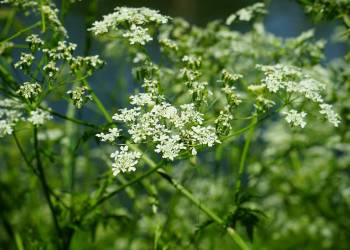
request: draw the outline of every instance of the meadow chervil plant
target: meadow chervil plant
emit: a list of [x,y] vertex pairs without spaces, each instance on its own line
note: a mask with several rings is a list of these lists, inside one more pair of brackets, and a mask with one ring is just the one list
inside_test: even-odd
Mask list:
[[[2,0],[6,12],[0,44],[0,125],[2,173],[0,199],[6,209],[1,212],[5,233],[0,239],[0,245],[23,249],[53,248],[62,249],[89,249],[95,246],[104,249],[259,249],[301,248],[307,245],[309,249],[343,249],[349,242],[349,219],[336,219],[348,213],[350,204],[349,179],[350,154],[349,113],[349,56],[327,63],[322,63],[325,42],[314,38],[313,29],[293,38],[283,39],[265,31],[262,21],[267,12],[265,4],[258,3],[237,11],[224,20],[214,21],[203,27],[197,27],[180,18],[174,18],[148,8],[116,7],[112,13],[99,17],[93,12],[86,17],[87,34],[85,44],[73,44],[65,27],[65,17],[77,1],[63,1],[60,10],[49,0],[38,1]],[[128,82],[120,70],[116,86],[97,78],[106,72],[112,59],[132,73],[132,81]],[[233,30],[231,24],[251,21],[251,31],[243,33]],[[24,28],[11,27],[13,22],[23,22],[18,12],[24,13],[28,18]],[[99,54],[90,54],[93,39],[104,48]],[[300,1],[310,13],[324,3],[314,6],[306,1]],[[347,14],[339,11],[344,22],[343,29],[348,29]],[[87,4],[92,12],[96,11],[96,1]],[[50,227],[39,227],[50,218]],[[100,92],[104,85],[112,95]],[[330,212],[335,205],[338,211]]]

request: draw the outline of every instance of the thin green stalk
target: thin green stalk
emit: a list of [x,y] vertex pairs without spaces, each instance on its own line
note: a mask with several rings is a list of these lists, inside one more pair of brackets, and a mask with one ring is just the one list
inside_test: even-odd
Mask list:
[[[26,164],[33,172],[39,179],[40,177],[38,172],[30,161],[27,157],[22,146],[21,145],[15,132],[11,135],[13,135],[16,145],[20,153]],[[57,199],[65,208],[68,208],[67,204],[66,204],[61,200],[59,196],[57,196],[48,186],[50,194],[51,195]]]
[[19,31],[13,35],[1,41],[0,43],[4,43],[9,41],[21,35],[21,34],[26,32],[36,27],[40,26],[40,22],[36,22],[36,23]]
[[163,166],[163,162],[162,162],[157,166],[153,167],[141,175],[122,185],[115,190],[109,193],[108,194],[101,198],[95,203],[84,211],[82,215],[81,219],[96,208],[109,199],[118,193],[122,191],[128,187],[134,184],[139,182],[153,173]]
[[248,250],[250,249],[247,245],[243,240],[237,233],[233,228],[229,227],[225,230],[227,230],[228,234],[236,243],[242,250]]
[[71,117],[69,117],[54,111],[53,110],[42,107],[39,107],[42,109],[49,112],[51,114],[58,117],[63,119],[66,120],[70,121],[74,123],[88,127],[94,128],[98,128],[99,127],[95,125],[78,119]]
[[39,175],[37,171],[31,163],[27,157],[19,141],[15,132],[12,134],[15,141],[17,147],[20,152],[20,153],[26,164],[32,171],[36,176],[40,176]]
[[41,15],[41,20],[42,32],[43,34],[46,30],[46,26],[45,13],[43,11],[43,0],[41,0],[40,3],[41,10],[40,8]]
[[12,25],[15,18],[14,19],[16,12],[15,8],[14,10],[11,10],[6,22],[5,27],[3,29],[1,33],[1,37],[3,37],[7,36],[8,33]]
[[58,220],[54,206],[51,200],[49,189],[50,189],[46,179],[40,155],[40,153],[38,141],[38,131],[36,126],[34,126],[34,144],[35,156],[37,165],[37,169],[39,174],[39,178],[42,185],[43,190],[44,194],[45,197],[49,206],[52,218],[54,223],[54,227],[56,231],[59,238],[61,239],[62,233]]
[[157,172],[161,177],[167,181],[176,189],[187,198],[200,209],[218,224],[220,225],[224,225],[225,224],[223,220],[217,215],[196,198],[182,185],[175,180],[162,169],[159,169]]
[[91,91],[91,95],[98,108],[101,112],[107,121],[111,123],[113,122],[112,118],[109,113],[105,108],[103,104],[92,89],[88,82],[84,79],[83,80],[83,85],[90,89]]
[[[62,150],[64,156],[66,157],[63,159],[64,171],[65,175],[64,180],[66,182],[65,185],[70,191],[71,195],[71,199],[73,197],[72,193],[73,193],[74,186],[75,164],[74,154],[75,142],[74,144],[76,128],[76,123],[72,123],[67,120],[66,120],[64,125],[65,133],[68,139]],[[75,110],[75,106],[71,103],[69,103],[68,106],[66,113],[66,117],[72,117],[74,120]],[[73,203],[72,199],[71,201],[71,205]]]
[[[193,194],[182,185],[175,180],[163,170],[161,169],[160,169],[156,172],[166,180],[176,189],[190,201],[200,209],[206,214],[214,221],[218,224],[222,226],[225,226],[225,222],[213,211],[192,195]],[[229,227],[228,226],[227,231],[229,235],[238,246],[243,250],[249,250],[248,246],[244,241],[237,233],[233,228]]]
[[252,138],[254,134],[255,127],[257,123],[257,118],[255,117],[252,122],[248,127],[249,127],[249,131],[246,138],[243,149],[242,154],[240,160],[239,169],[236,183],[235,190],[235,197],[236,203],[238,200],[238,196],[240,192],[241,187],[241,183],[244,171],[245,163],[248,153]]

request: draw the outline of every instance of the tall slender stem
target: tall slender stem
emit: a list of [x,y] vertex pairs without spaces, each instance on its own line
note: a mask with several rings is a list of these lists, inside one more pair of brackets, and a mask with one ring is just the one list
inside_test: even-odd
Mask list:
[[39,178],[42,185],[43,191],[51,212],[51,214],[54,224],[55,229],[60,239],[62,235],[62,233],[61,228],[60,228],[58,220],[54,206],[51,200],[49,189],[50,191],[50,189],[46,179],[40,155],[40,153],[38,141],[38,130],[36,126],[34,126],[34,145],[35,155],[37,166],[37,170],[39,174]]
[[[163,170],[161,169],[160,169],[156,172],[166,180],[176,189],[190,201],[200,209],[206,214],[214,221],[218,224],[222,226],[226,226],[224,220],[223,220],[213,211],[195,197],[194,197],[190,191],[185,188],[185,187],[175,180]],[[248,246],[244,241],[237,233],[233,228],[229,227],[226,228],[226,229],[229,235],[238,246],[243,250],[249,250]]]
[[249,127],[249,131],[246,137],[239,165],[239,169],[235,187],[235,200],[237,203],[239,196],[239,195],[241,188],[241,184],[244,172],[244,169],[246,160],[251,142],[252,138],[254,134],[255,127],[257,122],[257,117],[255,116],[252,121],[250,125],[247,127]]

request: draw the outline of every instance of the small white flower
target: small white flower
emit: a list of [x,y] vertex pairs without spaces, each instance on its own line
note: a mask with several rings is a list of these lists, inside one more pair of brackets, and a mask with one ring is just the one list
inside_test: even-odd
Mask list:
[[13,124],[12,124],[5,120],[0,120],[0,137],[3,137],[7,135],[11,135],[13,131]]
[[127,109],[128,108],[121,109],[120,108],[119,113],[114,114],[112,118],[113,120],[125,122],[125,123],[134,122],[136,119],[140,114],[140,107],[135,107],[137,108]]
[[320,113],[326,116],[327,120],[331,123],[336,127],[338,127],[340,122],[340,118],[338,114],[333,110],[331,105],[323,103],[324,104],[320,104],[320,109],[321,107]]
[[120,132],[121,130],[117,128],[110,128],[108,131],[108,133],[103,133],[95,134],[97,135],[95,136],[100,138],[100,140],[104,142],[104,141],[113,142],[120,136]]
[[131,45],[132,44],[139,44],[144,45],[148,42],[153,40],[151,36],[148,34],[148,30],[149,29],[140,27],[141,26],[132,25],[129,31],[123,34],[123,37],[128,38]]
[[43,69],[49,76],[51,78],[60,70],[56,67],[56,63],[53,61],[51,61],[47,63],[43,68]]
[[82,107],[87,101],[92,99],[91,95],[88,95],[89,90],[86,86],[82,86],[80,87],[76,87],[75,89],[67,91],[67,95],[68,93],[74,104],[78,109],[82,108]]
[[30,99],[35,97],[42,92],[41,87],[38,83],[34,83],[26,82],[17,90],[18,95],[19,94],[26,99]]
[[191,149],[191,154],[194,156],[198,155],[197,154],[197,150],[194,148]]
[[32,123],[34,125],[42,125],[47,121],[53,119],[49,112],[41,109],[37,109],[30,112],[30,118],[29,116],[28,121]]
[[208,145],[206,146],[211,147],[213,146],[217,143],[220,143],[216,134],[216,131],[214,127],[210,126],[205,127],[199,126],[192,126],[191,130],[189,131],[188,132],[189,135],[192,141],[196,144],[203,145]]
[[44,41],[40,38],[39,37],[38,35],[34,34],[32,34],[27,37],[25,41],[29,43],[30,48],[33,49],[39,48],[44,45]]
[[282,113],[285,115],[285,120],[290,124],[293,126],[304,128],[306,125],[305,118],[307,114],[304,112],[300,112],[300,113],[295,110],[291,109],[293,110],[290,110]]
[[174,135],[170,136],[163,134],[156,140],[159,141],[154,152],[162,154],[162,158],[171,160],[172,161],[179,155],[180,151],[186,148],[182,142],[181,143],[181,139],[179,135]]
[[130,96],[131,103],[132,105],[141,106],[149,105],[151,106],[155,105],[155,103],[153,99],[151,94],[145,93],[141,93],[134,95]]
[[192,103],[188,104],[184,104],[180,106],[181,111],[180,120],[183,124],[192,123],[198,124],[202,124],[203,120],[204,120],[203,115],[203,114],[197,111],[194,104]]
[[128,148],[128,146],[123,146],[119,148],[121,149],[116,151],[110,155],[114,162],[112,165],[112,169],[113,173],[114,176],[118,175],[121,171],[123,173],[128,172],[132,172],[136,170],[135,166],[138,162],[141,156],[141,153],[137,152],[130,152]]
[[19,61],[16,63],[14,65],[15,68],[18,68],[22,70],[26,68],[28,68],[32,65],[34,58],[35,57],[31,54],[27,53],[21,53],[21,55]]

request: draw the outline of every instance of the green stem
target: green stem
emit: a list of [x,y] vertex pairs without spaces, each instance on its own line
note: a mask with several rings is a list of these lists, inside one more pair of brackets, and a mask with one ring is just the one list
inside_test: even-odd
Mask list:
[[29,160],[26,156],[26,155],[19,141],[15,132],[12,134],[15,141],[17,147],[20,152],[20,153],[26,164],[32,171],[36,176],[39,176],[38,172],[36,170]]
[[45,13],[43,11],[43,0],[41,0],[40,3],[41,18],[42,32],[43,34],[46,30],[46,26]]
[[98,108],[101,112],[107,121],[111,123],[112,122],[113,122],[112,118],[109,113],[105,108],[103,104],[92,89],[89,84],[84,78],[83,81],[83,85],[87,87],[87,88],[91,90],[91,95]]
[[[161,169],[160,169],[156,172],[166,180],[176,189],[190,201],[200,209],[206,214],[214,221],[218,224],[225,227],[225,223],[216,213],[206,206],[195,197],[192,194],[189,190],[188,190],[182,185],[175,180],[163,170]],[[227,231],[229,235],[238,246],[243,250],[249,250],[249,248],[242,238],[241,238],[233,228],[229,227],[228,226]]]
[[238,197],[240,192],[242,179],[244,172],[245,163],[248,153],[252,138],[254,134],[254,130],[257,123],[257,117],[254,117],[251,123],[248,127],[249,127],[249,132],[246,138],[244,145],[242,154],[240,160],[239,169],[236,183],[235,190],[235,198],[236,202],[238,201]]
[[134,184],[139,182],[153,173],[163,166],[163,162],[160,163],[160,164],[154,167],[153,167],[141,175],[126,183],[120,186],[120,187],[101,198],[94,204],[85,210],[82,215],[81,219],[96,208],[109,199],[118,193],[122,191],[128,187]]
[[161,177],[167,181],[176,189],[183,195],[187,198],[200,209],[219,225],[225,225],[224,221],[217,215],[191,194],[192,193],[185,188],[185,187],[175,180],[162,169],[161,169],[157,171],[157,172]]
[[40,26],[40,22],[36,22],[36,23],[30,26],[19,31],[13,35],[0,42],[0,43],[4,43],[9,41],[21,35],[21,34],[26,32],[36,27]]
[[8,17],[4,28],[3,29],[2,34],[1,32],[1,37],[3,37],[7,36],[8,33],[13,23],[15,18],[14,19],[16,12],[15,8],[13,11],[12,9]]
[[48,183],[47,183],[40,155],[38,140],[38,130],[36,126],[34,126],[34,145],[35,155],[37,166],[37,170],[39,174],[39,178],[42,185],[43,191],[51,212],[51,214],[54,224],[55,229],[59,238],[61,239],[62,233],[58,220],[54,206],[51,200],[50,194],[49,190],[50,190]]
[[[40,177],[40,176],[38,172],[28,158],[25,153],[23,147],[22,147],[18,138],[15,132],[12,134],[13,136],[17,147],[20,152],[20,153],[26,164],[33,172],[39,179]],[[56,195],[48,186],[50,194],[51,195],[57,199],[65,208],[68,208],[68,205],[63,202],[58,195]]]
[[74,123],[88,127],[94,128],[98,128],[99,127],[95,125],[78,119],[71,117],[69,117],[54,111],[53,110],[42,107],[39,107],[42,109],[49,112],[51,114],[58,117],[63,119],[66,120],[70,121]]

